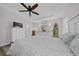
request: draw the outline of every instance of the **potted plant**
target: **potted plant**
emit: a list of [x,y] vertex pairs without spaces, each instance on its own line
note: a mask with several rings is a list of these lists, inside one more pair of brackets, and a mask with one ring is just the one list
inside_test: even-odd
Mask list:
[[54,24],[53,33],[53,37],[59,37],[59,28],[57,23]]

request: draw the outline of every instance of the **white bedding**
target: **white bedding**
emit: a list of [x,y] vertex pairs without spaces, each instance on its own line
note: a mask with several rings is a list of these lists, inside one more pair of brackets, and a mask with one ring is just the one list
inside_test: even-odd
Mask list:
[[12,45],[10,49],[7,54],[13,56],[69,56],[73,55],[68,48],[63,42],[62,40],[58,38],[54,38],[50,36],[47,36],[43,35],[45,36],[41,36],[31,37],[30,39],[26,38],[28,39],[20,39],[15,41]]
[[70,44],[70,46],[69,46],[72,51],[73,51],[76,56],[79,56],[79,36],[78,34]]

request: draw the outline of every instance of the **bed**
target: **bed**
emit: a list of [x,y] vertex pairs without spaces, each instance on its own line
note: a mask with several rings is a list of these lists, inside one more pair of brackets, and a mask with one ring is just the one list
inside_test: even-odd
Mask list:
[[47,35],[49,34],[43,33],[46,35],[41,35],[35,36],[25,39],[20,39],[15,41],[12,45],[7,54],[7,55],[14,56],[70,56],[74,55],[70,50],[68,47],[68,46],[65,45],[63,41],[64,40],[62,40],[59,38],[55,38],[51,36]]
[[36,33],[36,36],[33,36],[29,38],[30,37],[26,37],[24,40],[24,38],[20,38],[20,39],[14,41],[14,42],[11,46],[11,47],[7,53],[7,55],[14,56],[74,56],[72,55],[77,56],[79,56],[79,17],[77,17],[73,19],[68,21],[68,27],[69,25],[68,29],[69,27],[69,32],[64,34],[61,38],[55,38],[51,36],[52,31],[51,33],[46,32],[42,32],[42,33],[38,35]]

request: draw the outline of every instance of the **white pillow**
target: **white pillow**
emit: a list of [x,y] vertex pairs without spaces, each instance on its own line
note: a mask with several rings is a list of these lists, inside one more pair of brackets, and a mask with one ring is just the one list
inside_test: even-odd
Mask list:
[[69,45],[74,38],[75,38],[77,34],[72,33],[68,32],[70,33],[66,33],[62,36],[62,40],[66,43],[65,44]]
[[79,57],[79,36],[78,34],[70,44],[70,46],[69,46],[71,50],[76,54],[74,55],[78,55]]

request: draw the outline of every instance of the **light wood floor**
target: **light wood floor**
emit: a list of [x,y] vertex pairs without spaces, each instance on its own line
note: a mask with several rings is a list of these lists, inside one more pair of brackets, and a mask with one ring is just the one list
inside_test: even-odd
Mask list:
[[11,45],[12,44],[10,44],[0,47],[0,56],[6,56],[6,54],[9,49]]

